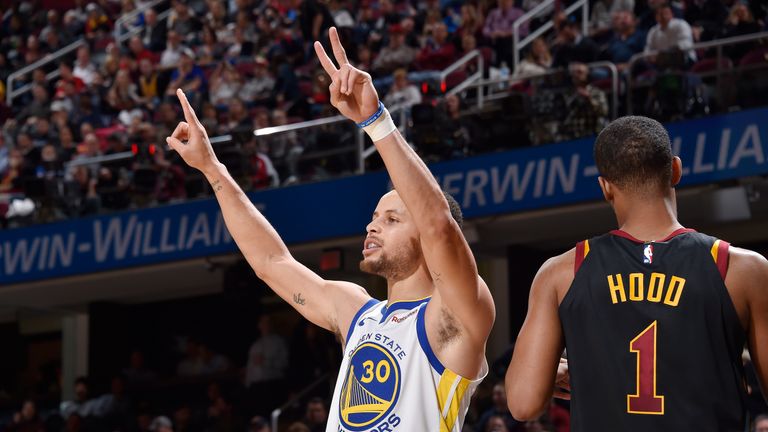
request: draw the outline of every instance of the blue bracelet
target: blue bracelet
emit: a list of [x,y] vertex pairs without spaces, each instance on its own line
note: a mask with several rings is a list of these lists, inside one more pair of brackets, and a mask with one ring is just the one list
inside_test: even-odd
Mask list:
[[380,100],[378,109],[371,117],[366,120],[356,125],[360,128],[363,128],[368,126],[374,123],[383,113],[385,108],[383,103]]

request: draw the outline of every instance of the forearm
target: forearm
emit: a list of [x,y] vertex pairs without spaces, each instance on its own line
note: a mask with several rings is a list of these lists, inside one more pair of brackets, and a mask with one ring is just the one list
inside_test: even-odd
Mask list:
[[421,159],[403,138],[400,132],[396,130],[384,138],[374,143],[385,164],[389,175],[395,188],[408,209],[413,216],[421,234],[428,234],[430,228],[437,228],[451,220],[450,210],[443,194],[433,175]]
[[223,218],[232,237],[247,260],[257,274],[262,277],[269,267],[271,261],[290,256],[287,248],[277,233],[264,216],[260,213],[228,172],[223,164],[217,163],[210,168],[205,170],[204,174],[213,189],[222,211]]

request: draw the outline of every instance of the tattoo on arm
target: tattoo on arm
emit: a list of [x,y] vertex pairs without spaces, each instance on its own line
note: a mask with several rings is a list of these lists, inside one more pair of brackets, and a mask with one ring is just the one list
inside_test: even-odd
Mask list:
[[215,192],[216,192],[220,191],[223,187],[221,184],[221,180],[219,179],[218,179],[211,182],[211,186],[214,191]]
[[302,298],[301,293],[296,293],[293,295],[293,299],[295,303],[302,306],[306,304],[306,299],[304,298]]
[[437,285],[441,283],[442,282],[441,277],[441,273],[437,272],[432,272],[432,276],[434,284]]

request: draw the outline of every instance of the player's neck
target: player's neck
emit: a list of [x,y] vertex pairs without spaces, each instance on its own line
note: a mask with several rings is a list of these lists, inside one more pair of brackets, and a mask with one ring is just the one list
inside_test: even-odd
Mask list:
[[615,210],[619,229],[640,240],[649,241],[663,239],[682,226],[677,219],[677,213],[674,194],[665,198],[651,199],[625,199],[614,203]]
[[388,280],[388,303],[392,303],[398,301],[404,301],[421,299],[432,295],[434,290],[432,280],[425,266],[422,265],[412,274],[402,279],[396,280]]

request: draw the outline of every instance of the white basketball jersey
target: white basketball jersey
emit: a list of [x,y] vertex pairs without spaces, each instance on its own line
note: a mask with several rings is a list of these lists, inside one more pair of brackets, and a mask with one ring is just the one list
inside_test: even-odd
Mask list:
[[419,300],[388,303],[372,299],[357,313],[348,332],[345,351],[334,393],[326,432],[460,432],[472,394],[489,369],[485,361],[479,379],[468,380],[445,368],[434,354],[427,339],[424,315],[429,298]]

